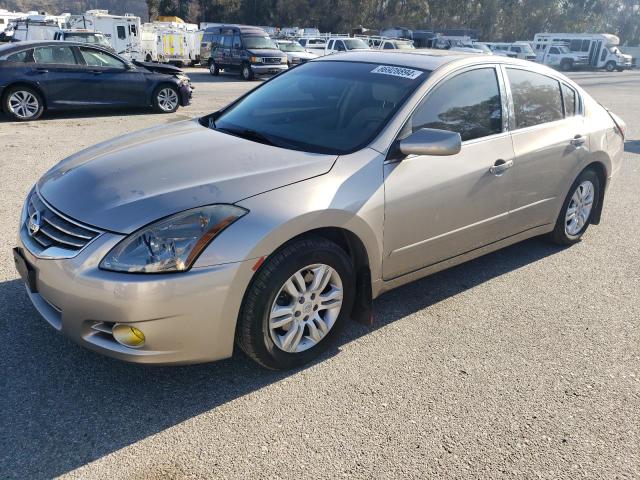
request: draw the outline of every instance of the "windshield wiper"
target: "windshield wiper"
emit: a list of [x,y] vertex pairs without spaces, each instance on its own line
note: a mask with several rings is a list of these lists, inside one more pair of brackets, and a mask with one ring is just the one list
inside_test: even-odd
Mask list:
[[270,138],[254,130],[248,129],[236,129],[224,128],[216,128],[216,130],[220,131],[236,136],[268,145],[273,146],[277,146]]

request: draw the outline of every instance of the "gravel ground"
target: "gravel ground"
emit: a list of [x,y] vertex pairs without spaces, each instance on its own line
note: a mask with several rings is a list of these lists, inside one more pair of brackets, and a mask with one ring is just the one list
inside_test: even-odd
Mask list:
[[591,228],[582,242],[568,249],[557,248],[535,238],[391,292],[375,301],[375,327],[349,324],[338,347],[312,366],[296,372],[276,373],[263,370],[238,353],[230,360],[205,365],[171,368],[141,367],[98,356],[71,343],[38,318],[17,278],[10,255],[23,198],[36,179],[57,161],[86,146],[129,131],[212,111],[256,85],[225,76],[214,80],[203,70],[191,71],[197,88],[193,105],[169,116],[138,112],[55,114],[35,123],[15,124],[0,120],[0,142],[3,146],[0,174],[0,332],[0,478],[35,479],[61,475],[70,478],[409,478],[640,478],[640,211],[640,72],[573,74],[576,81],[627,121],[629,128],[624,168],[610,189],[601,226]]

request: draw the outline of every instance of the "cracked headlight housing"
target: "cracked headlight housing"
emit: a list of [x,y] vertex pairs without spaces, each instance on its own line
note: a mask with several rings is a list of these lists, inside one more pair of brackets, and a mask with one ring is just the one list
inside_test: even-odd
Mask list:
[[227,227],[246,214],[247,210],[231,205],[211,205],[188,210],[165,218],[151,224],[131,234],[115,246],[101,261],[100,268],[113,271],[135,273],[157,273],[186,271],[191,267],[200,254],[213,239]]

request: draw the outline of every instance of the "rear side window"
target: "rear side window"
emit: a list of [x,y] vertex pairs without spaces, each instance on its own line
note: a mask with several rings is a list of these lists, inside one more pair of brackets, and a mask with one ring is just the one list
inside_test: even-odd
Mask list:
[[71,48],[64,46],[50,46],[46,47],[34,48],[34,62],[41,64],[59,64],[76,65],[77,62]]
[[502,132],[502,110],[501,99],[495,68],[480,68],[459,74],[436,87],[419,106],[410,120],[412,131],[416,131],[422,128],[430,128],[459,132],[463,141],[479,138]]
[[27,50],[19,52],[10,55],[6,58],[7,62],[20,63],[26,62],[30,62],[31,60],[31,50]]
[[393,44],[389,43],[390,42],[385,42],[384,45],[383,49],[394,49],[394,48]]
[[559,81],[541,74],[523,70],[508,68],[507,70],[513,99],[516,129],[523,128],[563,119],[563,108]]
[[565,117],[575,116],[577,112],[576,113],[577,103],[577,97],[575,91],[571,88],[563,84],[562,87],[562,94],[564,106]]

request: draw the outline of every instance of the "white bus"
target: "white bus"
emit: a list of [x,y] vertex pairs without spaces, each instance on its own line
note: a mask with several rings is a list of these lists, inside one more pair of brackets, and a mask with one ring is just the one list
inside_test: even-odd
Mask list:
[[624,54],[619,50],[620,39],[616,36],[611,34],[584,34],[562,33],[539,33],[534,36],[533,47],[539,61],[549,46],[554,45],[563,45],[568,47],[571,52],[584,54],[588,56],[588,66],[595,69],[604,68],[609,71],[617,70],[621,71],[632,67],[632,57]]

